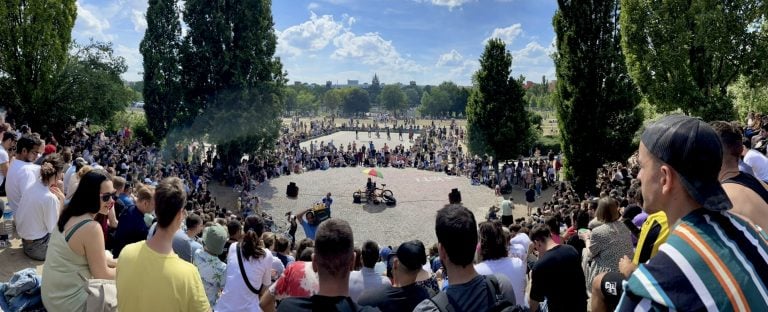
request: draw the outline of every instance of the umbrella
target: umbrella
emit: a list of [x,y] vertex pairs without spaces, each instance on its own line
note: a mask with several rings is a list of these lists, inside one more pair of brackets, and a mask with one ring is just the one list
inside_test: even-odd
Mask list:
[[362,172],[369,176],[383,178],[383,174],[379,171],[374,168],[370,168],[368,169],[364,169]]

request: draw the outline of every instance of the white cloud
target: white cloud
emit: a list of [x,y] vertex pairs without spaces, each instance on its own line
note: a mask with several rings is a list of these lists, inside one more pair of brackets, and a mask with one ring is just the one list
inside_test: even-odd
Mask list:
[[551,58],[552,51],[551,44],[549,47],[545,47],[535,41],[533,41],[528,43],[525,47],[519,50],[511,51],[513,58],[513,63],[512,67],[514,76],[522,74],[529,80],[536,80],[543,75],[545,75],[550,79],[554,79],[555,75],[554,63]]
[[307,10],[311,11],[316,9],[320,7],[320,4],[319,4],[315,2],[308,3]]
[[440,55],[440,56],[436,64],[437,67],[441,67],[447,65],[452,65],[457,64],[463,60],[463,56],[458,52],[454,49],[447,53]]
[[334,20],[332,15],[325,15],[318,17],[313,11],[309,20],[303,23],[289,27],[282,31],[276,31],[278,38],[278,53],[291,56],[298,56],[304,51],[316,51],[324,49],[343,29],[343,22],[338,22]]
[[467,85],[471,85],[472,76],[480,67],[479,61],[474,59],[468,60],[463,61],[460,65],[455,67],[450,70],[448,74],[448,78],[453,81],[458,83],[463,82],[467,82]]
[[131,22],[132,20],[134,26],[134,30],[139,33],[141,33],[145,31],[147,27],[147,23],[144,12],[142,11],[137,10],[132,10],[131,18]]
[[414,72],[423,70],[425,68],[411,60],[403,58],[397,51],[392,42],[384,39],[377,33],[369,33],[357,35],[349,31],[344,32],[332,41],[337,48],[330,57],[337,60],[352,60],[357,59],[361,60],[363,64],[372,65],[381,65],[400,70]]
[[456,7],[459,7],[466,3],[473,2],[476,0],[415,0],[418,2],[429,2],[434,5],[439,6],[443,6],[448,7],[450,11],[451,10]]
[[110,28],[110,24],[107,18],[98,18],[97,15],[104,16],[100,14],[95,14],[91,11],[95,9],[94,8],[82,6],[79,1],[76,2],[77,12],[77,16],[75,28],[75,32],[80,34],[84,37],[92,37],[97,40],[110,41],[114,40],[114,36],[110,34],[104,32]]
[[494,38],[499,38],[507,44],[508,46],[512,44],[515,39],[520,36],[523,32],[521,24],[517,23],[505,28],[495,28],[490,37],[486,38],[483,42],[484,45],[488,40]]
[[122,44],[117,44],[114,51],[116,55],[124,57],[126,61],[126,65],[128,66],[128,70],[123,74],[123,78],[129,81],[135,81],[142,80],[141,72],[143,72],[143,58],[140,52],[137,48],[132,48]]
[[520,63],[528,65],[539,65],[544,63],[550,60],[549,54],[549,50],[538,43],[534,41],[535,42],[530,42],[523,48],[519,50],[513,51],[511,53],[513,57],[513,63]]

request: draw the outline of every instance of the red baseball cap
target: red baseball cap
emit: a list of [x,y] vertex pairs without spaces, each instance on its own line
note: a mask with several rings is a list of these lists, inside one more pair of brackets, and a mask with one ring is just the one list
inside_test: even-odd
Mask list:
[[56,152],[56,146],[55,146],[51,144],[47,144],[44,149],[44,155],[46,155],[51,154]]

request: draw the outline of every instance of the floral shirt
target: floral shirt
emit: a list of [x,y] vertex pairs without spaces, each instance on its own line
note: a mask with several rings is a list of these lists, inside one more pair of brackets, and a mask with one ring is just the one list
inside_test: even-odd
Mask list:
[[205,290],[208,299],[211,306],[215,306],[221,292],[225,286],[226,274],[226,264],[223,262],[216,256],[210,254],[203,249],[199,249],[194,255],[193,260],[194,265],[198,268]]

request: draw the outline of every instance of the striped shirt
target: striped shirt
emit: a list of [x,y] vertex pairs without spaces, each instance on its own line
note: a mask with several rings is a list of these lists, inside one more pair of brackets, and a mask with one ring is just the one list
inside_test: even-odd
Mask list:
[[624,293],[616,311],[680,310],[685,311],[768,311],[768,243],[749,222],[728,212],[713,212],[702,208],[690,213],[678,222],[665,244],[660,247],[658,254],[645,265],[641,265],[623,285]]

